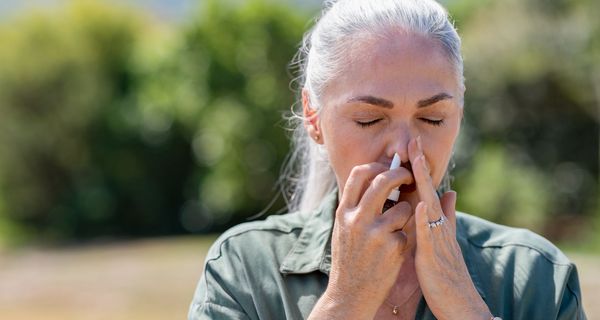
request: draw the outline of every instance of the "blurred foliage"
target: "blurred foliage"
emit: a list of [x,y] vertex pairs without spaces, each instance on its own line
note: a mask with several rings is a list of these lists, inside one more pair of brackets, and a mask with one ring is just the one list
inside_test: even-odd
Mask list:
[[586,0],[574,1],[509,0],[491,2],[479,6],[468,14],[468,20],[457,21],[463,37],[467,84],[465,134],[461,143],[463,150],[457,152],[464,170],[457,171],[457,186],[463,193],[462,209],[484,215],[504,223],[536,229],[554,238],[572,236],[572,230],[557,222],[562,221],[577,224],[594,215],[598,208],[600,108],[600,23],[595,13],[600,12],[598,2]]
[[[185,96],[201,95],[194,106],[185,109],[190,111],[179,115],[192,121],[189,127],[193,134],[192,147],[199,168],[188,196],[190,200],[184,211],[184,224],[189,231],[208,230],[212,223],[223,224],[232,215],[238,220],[260,211],[277,195],[278,191],[275,186],[281,164],[287,152],[289,143],[283,129],[282,113],[290,108],[293,102],[292,92],[289,88],[290,78],[286,70],[300,40],[309,15],[291,10],[286,6],[267,1],[245,1],[242,5],[225,1],[206,1],[203,11],[203,17],[185,28],[182,50],[173,57],[182,63],[187,75],[184,79],[193,85],[184,86],[190,91]],[[276,207],[284,204],[279,202]]]
[[510,162],[511,158],[504,149],[498,146],[488,145],[477,153],[467,177],[461,183],[465,186],[461,196],[463,204],[469,208],[468,212],[473,212],[487,219],[501,223],[528,227],[534,229],[540,228],[548,211],[550,191],[544,180],[544,176],[540,173],[536,167],[528,167]]
[[78,2],[53,15],[36,14],[22,18],[2,27],[0,34],[0,180],[3,207],[2,217],[28,229],[31,236],[43,239],[77,238],[115,234],[141,235],[151,233],[165,234],[182,231],[177,217],[171,213],[183,200],[179,190],[191,172],[191,154],[187,142],[177,126],[173,126],[171,135],[160,144],[148,144],[141,133],[140,111],[136,109],[135,96],[141,80],[133,69],[132,58],[142,31],[142,21],[133,13],[91,3]]
[[[228,1],[204,0],[195,17],[181,25],[169,25],[126,8],[110,6],[99,1],[74,1],[51,12],[31,12],[0,25],[0,233],[7,240],[73,240],[106,236],[136,236],[218,231],[264,209],[278,193],[274,186],[289,145],[281,116],[294,102],[287,67],[313,14],[270,0]],[[455,19],[463,38],[467,81],[466,116],[457,150],[454,188],[459,194],[458,208],[502,223],[531,228],[558,240],[580,227],[600,224],[599,186],[600,58],[600,20],[593,14],[600,11],[598,0],[519,1],[456,0],[445,2]],[[284,206],[279,198],[271,211]]]
[[35,13],[4,24],[0,29],[0,188],[0,229],[10,241],[22,233],[38,239],[64,240],[106,236],[134,236],[217,230],[262,209],[277,194],[273,186],[288,143],[279,124],[282,112],[293,103],[286,67],[302,34],[308,15],[262,1],[248,1],[242,5],[220,1],[207,1],[197,19],[173,32],[157,26],[155,21],[124,8],[115,8],[92,1],[78,1],[51,13]]

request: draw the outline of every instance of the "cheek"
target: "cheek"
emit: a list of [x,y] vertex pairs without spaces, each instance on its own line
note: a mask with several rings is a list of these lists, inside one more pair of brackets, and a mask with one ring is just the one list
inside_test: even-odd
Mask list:
[[374,144],[370,141],[368,135],[361,132],[362,129],[353,124],[346,124],[324,129],[324,143],[328,153],[331,166],[342,189],[351,171],[355,166],[375,161],[377,157],[371,155],[375,152],[372,149]]
[[427,136],[429,137],[423,141],[424,152],[431,168],[433,181],[435,186],[439,186],[443,177],[446,172],[452,154],[453,148],[458,132],[458,130],[453,128],[455,130],[449,130],[439,134]]

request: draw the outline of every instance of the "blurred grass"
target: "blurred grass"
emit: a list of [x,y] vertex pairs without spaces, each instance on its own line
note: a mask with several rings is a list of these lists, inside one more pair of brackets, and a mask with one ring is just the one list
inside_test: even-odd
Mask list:
[[44,250],[36,249],[8,252],[0,254],[0,319],[59,319],[63,320],[74,319],[184,319],[202,268],[205,253],[215,236],[158,239]]
[[[205,236],[162,238],[55,249],[34,249],[15,251],[6,251],[0,254],[0,319],[32,320],[41,319],[49,320],[136,319],[185,319],[196,284],[200,276],[205,253],[217,236]],[[600,256],[574,252],[568,256],[578,265],[586,311],[589,319],[600,319],[600,276],[596,273],[600,268]]]

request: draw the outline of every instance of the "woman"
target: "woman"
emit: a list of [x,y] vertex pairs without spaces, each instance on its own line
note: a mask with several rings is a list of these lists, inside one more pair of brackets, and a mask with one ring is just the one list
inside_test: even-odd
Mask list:
[[[460,53],[460,40],[444,9],[432,0],[340,0],[328,4],[322,16],[306,37],[300,52],[302,91],[302,117],[296,132],[292,157],[298,164],[295,176],[291,174],[291,213],[237,226],[224,234],[211,248],[189,315],[191,319],[493,319],[585,319],[575,266],[552,244],[531,232],[497,225],[469,215],[455,212],[456,192],[442,192],[448,166],[463,116],[463,65]],[[400,201],[382,214],[385,201],[392,190],[400,187]],[[397,153],[402,165],[390,171],[390,164]]]

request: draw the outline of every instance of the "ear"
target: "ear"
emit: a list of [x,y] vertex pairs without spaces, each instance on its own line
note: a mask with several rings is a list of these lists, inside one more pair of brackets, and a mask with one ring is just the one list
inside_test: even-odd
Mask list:
[[302,99],[304,122],[304,126],[307,131],[309,135],[315,142],[319,144],[323,144],[323,138],[322,133],[320,127],[319,115],[316,109],[313,108],[310,101],[310,97],[309,93],[307,89],[302,89]]

